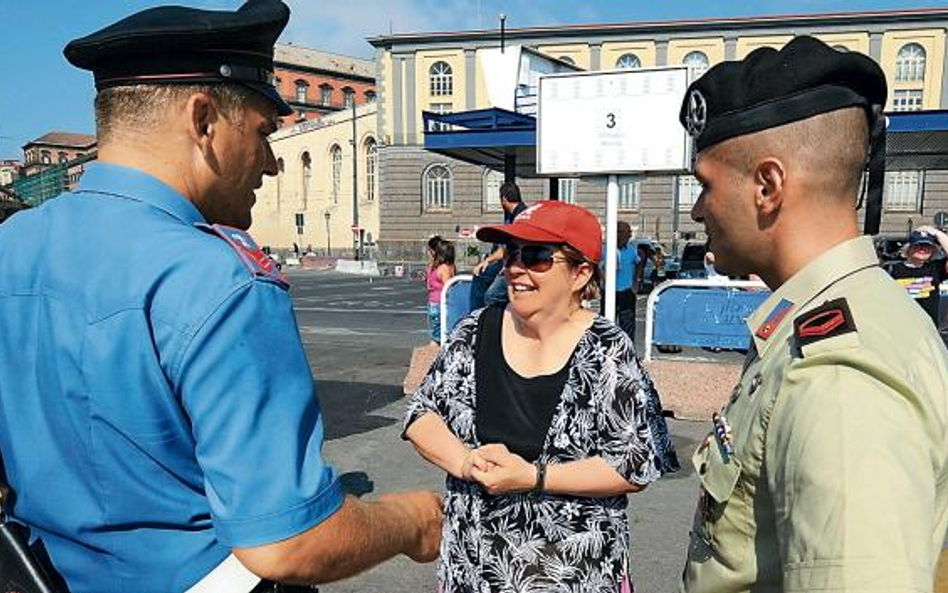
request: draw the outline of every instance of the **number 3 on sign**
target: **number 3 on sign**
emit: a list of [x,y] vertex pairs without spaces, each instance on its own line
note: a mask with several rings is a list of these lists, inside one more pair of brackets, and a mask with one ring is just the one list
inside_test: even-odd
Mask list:
[[607,121],[606,126],[608,129],[612,129],[616,126],[615,115],[614,113],[608,113],[606,116]]

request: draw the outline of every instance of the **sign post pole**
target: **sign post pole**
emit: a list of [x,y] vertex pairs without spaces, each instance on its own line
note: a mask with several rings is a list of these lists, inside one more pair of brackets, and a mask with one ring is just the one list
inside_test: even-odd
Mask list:
[[618,197],[619,191],[617,174],[608,175],[606,211],[606,233],[605,249],[606,273],[604,293],[605,305],[605,315],[610,321],[616,322],[616,297],[615,292],[617,265],[617,227],[616,223],[618,219]]

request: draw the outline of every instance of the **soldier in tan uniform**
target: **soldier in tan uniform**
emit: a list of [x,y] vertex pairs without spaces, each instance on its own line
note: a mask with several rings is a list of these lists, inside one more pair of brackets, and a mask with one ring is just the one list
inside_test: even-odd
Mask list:
[[810,37],[797,37],[781,50],[760,49],[742,61],[721,63],[691,85],[680,116],[696,143],[695,175],[704,187],[691,216],[705,225],[718,270],[729,275],[758,274],[774,293],[747,322],[754,338],[741,379],[693,460],[701,488],[681,589],[689,593],[774,592],[929,592],[948,523],[948,353],[929,319],[880,268],[870,238],[859,234],[857,219],[858,193],[872,138],[878,135],[887,91],[884,76],[872,59],[857,53],[841,53]]

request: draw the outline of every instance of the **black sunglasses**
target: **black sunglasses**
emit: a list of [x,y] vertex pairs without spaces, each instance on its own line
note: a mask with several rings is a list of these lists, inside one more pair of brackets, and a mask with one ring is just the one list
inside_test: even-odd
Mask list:
[[530,244],[526,245],[508,244],[506,248],[504,266],[508,268],[517,263],[522,267],[530,271],[540,273],[548,271],[555,263],[569,261],[564,257],[556,258],[555,254],[559,248],[559,245],[539,244]]

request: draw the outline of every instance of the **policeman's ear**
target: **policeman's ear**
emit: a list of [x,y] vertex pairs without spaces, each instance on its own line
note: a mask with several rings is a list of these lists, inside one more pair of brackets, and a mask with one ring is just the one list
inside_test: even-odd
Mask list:
[[205,155],[209,154],[215,131],[215,127],[219,117],[216,105],[210,96],[204,93],[195,93],[188,98],[186,106],[188,133],[193,142]]
[[779,212],[783,199],[786,180],[786,167],[778,158],[769,157],[760,161],[756,166],[754,174],[755,196],[755,205],[760,216],[771,216]]

